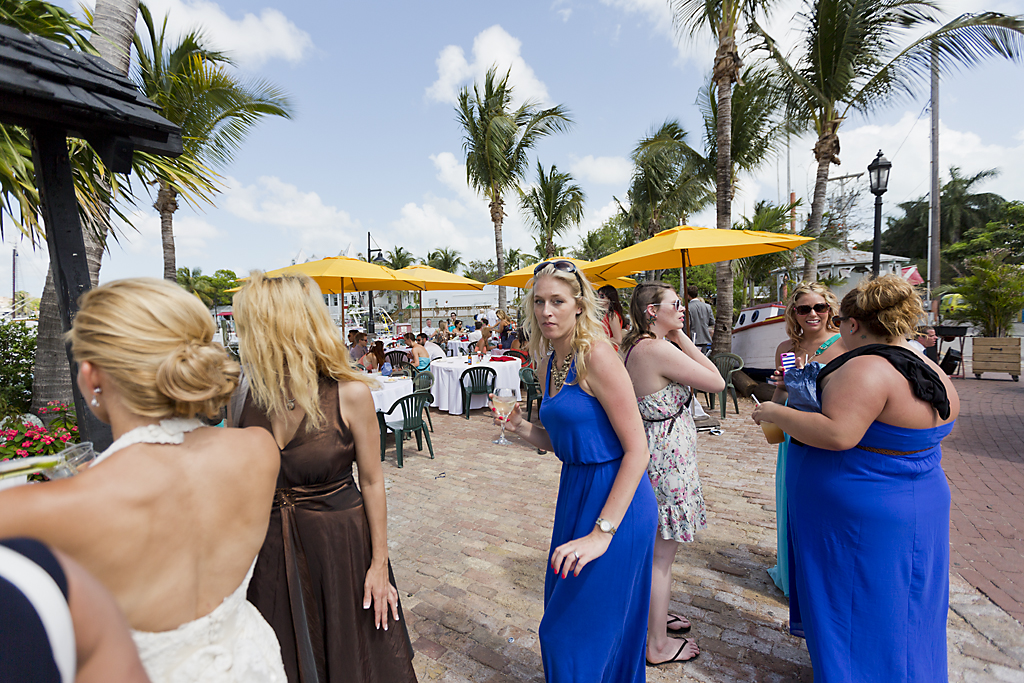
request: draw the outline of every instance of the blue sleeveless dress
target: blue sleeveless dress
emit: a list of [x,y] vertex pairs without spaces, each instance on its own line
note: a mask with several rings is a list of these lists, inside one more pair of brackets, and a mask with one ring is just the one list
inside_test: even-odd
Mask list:
[[[790,448],[787,486],[789,490],[789,536],[791,544],[790,585],[791,632],[806,637],[816,683],[929,682],[947,680],[947,642],[950,492],[941,464],[941,440],[951,432],[952,423],[929,429],[914,430],[873,422],[858,446],[845,451],[830,451],[812,447]],[[898,455],[873,452],[862,447],[906,453]]]
[[[657,505],[649,477],[644,473],[632,501],[605,554],[584,567],[579,576],[562,579],[551,570],[550,559],[554,547],[591,533],[611,490],[625,452],[600,402],[576,385],[574,362],[560,391],[551,398],[546,385],[539,415],[549,434],[555,455],[563,462],[545,582],[545,611],[538,631],[546,680],[550,683],[641,683],[646,680],[645,654],[652,571],[653,548],[658,521]],[[548,376],[552,373],[549,359]]]

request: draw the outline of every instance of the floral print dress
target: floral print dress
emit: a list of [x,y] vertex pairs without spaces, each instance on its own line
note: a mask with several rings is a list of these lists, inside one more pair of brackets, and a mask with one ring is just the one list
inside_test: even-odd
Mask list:
[[648,473],[654,489],[659,511],[659,532],[663,539],[681,542],[692,542],[694,532],[706,529],[706,510],[696,462],[696,429],[691,415],[685,407],[691,397],[691,390],[687,387],[673,382],[663,389],[638,399],[638,406],[643,420],[651,457],[648,466]]

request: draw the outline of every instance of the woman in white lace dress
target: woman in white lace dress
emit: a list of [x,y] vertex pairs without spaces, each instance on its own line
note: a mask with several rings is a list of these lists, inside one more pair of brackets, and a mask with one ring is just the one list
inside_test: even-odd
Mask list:
[[286,680],[275,633],[245,597],[254,562],[266,534],[279,464],[278,447],[265,430],[204,428],[194,415],[216,413],[228,400],[238,381],[239,367],[213,339],[215,324],[198,299],[171,283],[162,280],[134,279],[111,282],[85,293],[69,337],[78,366],[78,384],[96,417],[110,424],[116,441],[89,469],[71,478],[0,492],[0,536],[33,536],[72,556],[109,589],[128,619],[146,671],[155,683],[179,681],[270,683]]
[[671,568],[679,542],[692,542],[694,532],[706,527],[705,507],[696,464],[696,430],[689,410],[693,389],[717,392],[724,388],[724,381],[714,364],[682,333],[685,306],[671,286],[657,281],[641,283],[633,292],[630,311],[634,326],[624,340],[620,351],[633,384],[648,441],[651,458],[647,469],[659,507],[659,527],[655,544],[647,648],[647,664],[653,666],[692,659],[700,653],[696,644],[685,638],[681,640],[668,637],[689,631],[691,625],[684,617],[668,614],[671,591]]

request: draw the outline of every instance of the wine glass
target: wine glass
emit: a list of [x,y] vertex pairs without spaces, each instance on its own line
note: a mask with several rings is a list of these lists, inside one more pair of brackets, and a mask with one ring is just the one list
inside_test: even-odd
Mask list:
[[[492,406],[495,412],[499,417],[504,418],[511,414],[517,402],[513,390],[509,388],[497,388],[492,395]],[[510,445],[514,442],[509,441],[504,437],[505,421],[501,421],[501,433],[498,439],[492,442],[499,445]]]

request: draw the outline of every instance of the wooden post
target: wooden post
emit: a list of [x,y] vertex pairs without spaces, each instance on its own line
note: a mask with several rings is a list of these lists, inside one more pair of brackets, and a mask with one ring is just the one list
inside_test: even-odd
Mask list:
[[686,304],[684,321],[685,327],[685,332],[688,338],[692,340],[690,320],[688,295],[687,274],[686,272],[687,268],[686,260],[688,253],[687,249],[682,251],[681,282],[683,292],[681,297]]
[[[78,299],[91,285],[71,168],[68,156],[66,132],[60,129],[36,128],[32,130],[33,148],[33,159],[40,196],[42,217],[45,225],[51,267],[63,332],[68,332],[78,308]],[[70,344],[65,344],[71,375],[71,382],[81,441],[91,441],[97,453],[105,450],[112,441],[111,429],[92,414],[77,385],[77,365],[72,356]]]

